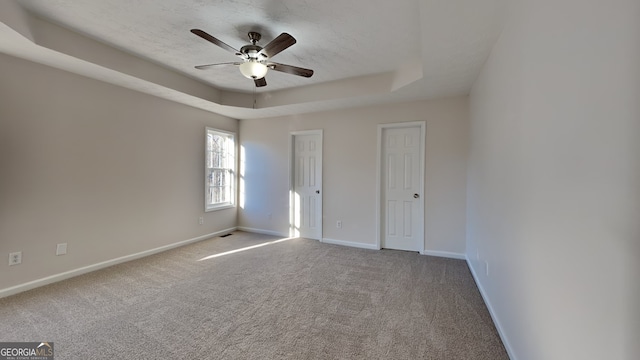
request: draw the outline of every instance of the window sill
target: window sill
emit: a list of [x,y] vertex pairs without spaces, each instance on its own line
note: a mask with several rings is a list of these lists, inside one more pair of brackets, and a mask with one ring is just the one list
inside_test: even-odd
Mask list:
[[205,209],[205,212],[210,212],[227,209],[234,208],[236,207],[235,204],[220,204],[222,205],[218,205],[210,207]]

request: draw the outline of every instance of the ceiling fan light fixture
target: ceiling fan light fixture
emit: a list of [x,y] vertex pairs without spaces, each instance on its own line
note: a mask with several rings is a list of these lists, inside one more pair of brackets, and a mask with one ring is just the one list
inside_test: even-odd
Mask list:
[[264,77],[268,71],[268,67],[262,63],[255,61],[251,60],[243,63],[239,66],[240,71],[242,75],[250,79],[260,79]]
[[263,87],[267,85],[266,81],[264,78],[269,69],[279,72],[310,78],[314,72],[313,70],[290,65],[283,64],[270,61],[273,57],[296,43],[295,38],[287,33],[282,33],[263,47],[256,44],[262,36],[256,32],[249,32],[249,37],[251,44],[245,45],[239,50],[238,50],[205,32],[199,29],[191,29],[192,33],[213,44],[243,59],[243,62],[232,62],[201,65],[195,66],[196,69],[202,70],[219,65],[231,65],[238,66],[242,75],[253,80],[256,87]]

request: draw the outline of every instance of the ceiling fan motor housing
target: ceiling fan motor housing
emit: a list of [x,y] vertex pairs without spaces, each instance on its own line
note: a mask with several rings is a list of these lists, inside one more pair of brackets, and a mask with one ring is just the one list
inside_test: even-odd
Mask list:
[[258,54],[262,49],[262,47],[254,44],[252,45],[247,45],[243,46],[240,50],[241,53],[246,55],[249,60],[253,59],[258,60],[259,55]]

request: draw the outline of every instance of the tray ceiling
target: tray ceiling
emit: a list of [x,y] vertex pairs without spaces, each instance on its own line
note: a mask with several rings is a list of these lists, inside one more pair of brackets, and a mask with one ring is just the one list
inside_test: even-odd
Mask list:
[[[293,1],[260,0],[256,1],[148,0],[129,1],[115,0],[88,1],[76,0],[7,0],[2,5],[0,20],[4,25],[0,35],[5,38],[0,51],[61,68],[79,73],[237,118],[256,118],[365,105],[373,103],[409,101],[467,94],[501,29],[503,0],[461,0],[439,1],[401,0]],[[274,71],[267,73],[268,87],[254,89],[253,81],[243,77],[235,66],[196,70],[194,65],[238,61],[234,55],[188,32],[193,28],[199,28],[236,48],[248,44],[247,31],[261,32],[263,46],[282,32],[289,32],[298,42],[274,57],[277,62],[313,69],[313,77],[305,78]]]

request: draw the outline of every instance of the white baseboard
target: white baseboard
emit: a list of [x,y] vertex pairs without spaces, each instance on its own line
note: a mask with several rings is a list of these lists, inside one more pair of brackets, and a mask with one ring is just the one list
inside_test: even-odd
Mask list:
[[241,226],[236,228],[239,230],[252,233],[268,235],[277,236],[287,238],[289,237],[289,234],[287,234],[275,231],[254,228],[244,227]]
[[231,228],[204,235],[152,249],[90,265],[80,268],[49,276],[39,279],[0,290],[0,298],[6,297],[36,288],[71,278],[77,276],[98,270],[118,264],[145,257],[179,247],[231,232],[236,230],[236,227]]
[[487,307],[491,317],[496,327],[498,333],[504,345],[508,355],[511,360],[517,360],[515,354],[501,325],[485,291],[481,284],[477,275],[468,257],[465,256],[465,259],[476,284]]
[[324,243],[339,245],[352,247],[359,248],[375,250],[380,250],[375,244],[371,244],[355,242],[340,240],[325,238],[324,238],[320,241]]
[[466,256],[465,254],[450,252],[444,251],[440,251],[424,250],[421,255],[426,255],[439,257],[450,258],[455,259],[466,260]]

